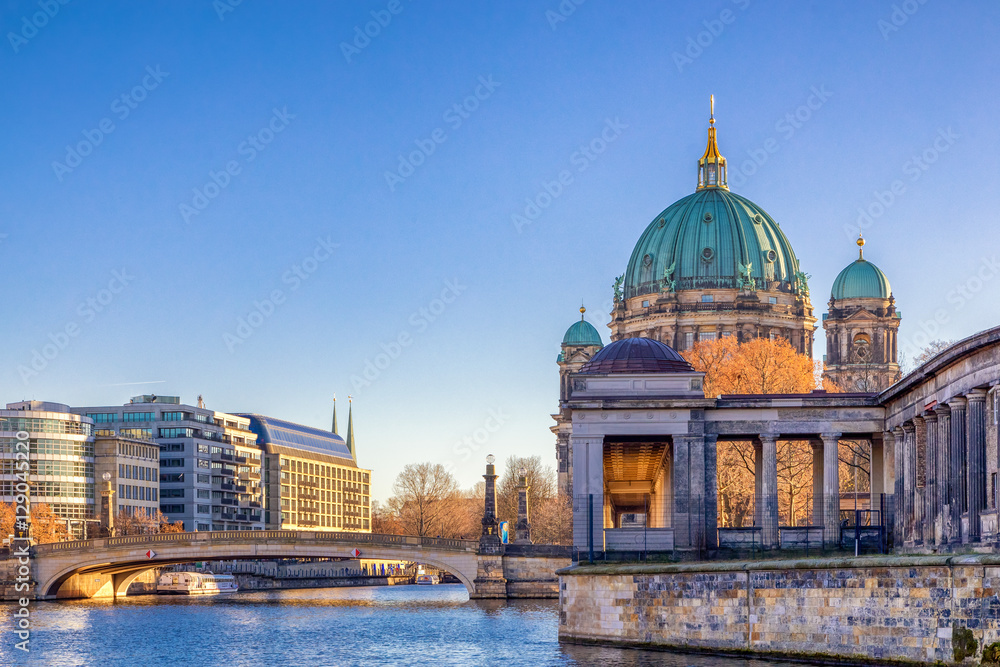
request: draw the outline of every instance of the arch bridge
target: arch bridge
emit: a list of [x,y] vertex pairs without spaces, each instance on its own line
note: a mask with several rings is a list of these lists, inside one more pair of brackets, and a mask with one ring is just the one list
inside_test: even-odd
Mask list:
[[167,533],[42,544],[31,548],[31,565],[36,599],[125,596],[130,584],[142,573],[160,567],[206,560],[247,560],[285,558],[355,558],[353,550],[359,550],[363,559],[401,560],[431,565],[454,575],[465,585],[471,597],[499,597],[477,589],[477,579],[484,590],[482,572],[492,572],[502,564],[487,562],[482,569],[480,561],[498,560],[498,556],[480,556],[477,552],[479,541],[363,533],[335,533],[279,530],[275,531],[230,531]]

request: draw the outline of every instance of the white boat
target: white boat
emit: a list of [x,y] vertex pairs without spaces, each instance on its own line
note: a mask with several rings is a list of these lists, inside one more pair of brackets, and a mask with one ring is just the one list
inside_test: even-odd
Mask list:
[[157,594],[202,595],[212,595],[238,592],[238,586],[233,575],[229,574],[220,574],[192,572],[172,572],[161,575],[157,587]]
[[416,578],[416,584],[423,585],[435,585],[440,583],[439,577],[437,575],[429,574],[419,574]]

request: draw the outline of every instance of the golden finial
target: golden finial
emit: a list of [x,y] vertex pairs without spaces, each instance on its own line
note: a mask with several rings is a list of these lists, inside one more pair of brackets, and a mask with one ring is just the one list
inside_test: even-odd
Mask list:
[[714,93],[710,97],[710,125],[714,125],[715,122],[714,117]]
[[862,233],[859,232],[859,237],[856,243],[859,248],[859,261],[863,260],[863,248],[865,244],[865,241],[863,237]]
[[585,305],[581,305],[579,311],[581,314],[581,321],[585,320],[584,319],[584,315],[586,311]]
[[726,160],[721,154],[717,145],[714,112],[714,93],[710,98],[710,125],[708,129],[708,139],[705,152],[698,163],[698,190],[706,188],[719,188],[728,190]]

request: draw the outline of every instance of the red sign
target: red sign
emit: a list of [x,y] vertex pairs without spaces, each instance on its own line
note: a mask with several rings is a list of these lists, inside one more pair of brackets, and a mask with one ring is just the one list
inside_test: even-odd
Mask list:
[[152,550],[151,549],[144,553],[148,559],[153,559],[156,555],[156,553]]
[[358,557],[361,555],[361,551],[357,549],[355,549],[350,552],[354,557]]

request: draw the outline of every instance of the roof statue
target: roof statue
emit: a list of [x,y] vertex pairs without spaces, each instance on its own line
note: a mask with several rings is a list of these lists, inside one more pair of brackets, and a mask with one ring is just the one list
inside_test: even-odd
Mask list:
[[624,280],[624,273],[623,275],[616,277],[614,283],[613,287],[614,291],[614,300],[616,303],[621,301],[623,296],[622,287]]
[[748,262],[745,264],[739,262],[738,269],[738,274],[737,287],[740,289],[750,291],[755,291],[756,287],[755,280],[752,276],[752,262]]
[[676,265],[676,260],[664,269],[662,283],[663,281],[662,290],[665,292],[671,293],[675,291],[676,285],[676,281],[672,279]]
[[795,271],[795,290],[798,295],[803,296],[809,296],[809,292],[808,281],[811,277],[811,275],[801,271]]

